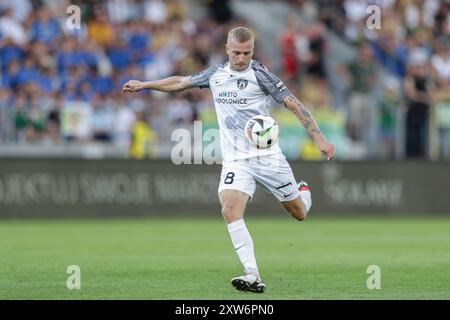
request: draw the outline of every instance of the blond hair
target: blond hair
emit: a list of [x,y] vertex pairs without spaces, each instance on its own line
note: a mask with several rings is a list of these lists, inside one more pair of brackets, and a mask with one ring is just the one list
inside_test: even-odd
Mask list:
[[245,27],[235,27],[229,31],[227,41],[228,43],[231,39],[235,39],[237,42],[242,43],[246,42],[252,39],[253,39],[253,34],[251,30]]

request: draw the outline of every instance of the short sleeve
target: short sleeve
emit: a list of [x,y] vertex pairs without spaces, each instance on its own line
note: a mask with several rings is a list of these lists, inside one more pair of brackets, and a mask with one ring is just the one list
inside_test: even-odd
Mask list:
[[202,88],[209,88],[209,81],[211,77],[217,70],[220,66],[219,64],[214,66],[209,67],[209,68],[197,73],[190,76],[190,79],[192,86]]
[[287,96],[292,95],[290,91],[280,79],[272,73],[262,64],[257,62],[253,67],[256,77],[258,84],[263,92],[273,97],[273,99],[279,103],[282,103]]

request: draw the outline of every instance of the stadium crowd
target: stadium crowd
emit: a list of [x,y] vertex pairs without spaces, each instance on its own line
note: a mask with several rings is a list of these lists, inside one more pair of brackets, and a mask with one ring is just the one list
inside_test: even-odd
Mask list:
[[[379,130],[376,136],[385,152],[392,154],[396,122],[404,117],[405,139],[404,151],[407,158],[432,158],[432,153],[446,159],[450,158],[449,110],[450,91],[450,1],[446,0],[319,0],[319,19],[331,30],[352,46],[358,48],[358,56],[341,69],[341,76],[345,80],[348,111],[347,128],[349,136],[356,140],[366,140],[367,145],[371,145],[370,128],[375,125]],[[367,23],[376,12],[376,8],[367,10],[369,5],[376,5],[380,10],[380,28],[370,29]],[[398,110],[403,116],[398,118]],[[436,149],[433,153],[433,141]]]
[[[208,90],[192,90],[174,95],[145,92],[135,95],[123,95],[121,85],[129,79],[152,80],[175,74],[191,74],[225,60],[224,44],[229,26],[235,22],[230,11],[215,7],[210,18],[195,22],[189,17],[187,4],[180,0],[125,0],[85,1],[81,4],[81,28],[67,28],[67,8],[73,2],[50,0],[2,0],[0,8],[0,142],[44,144],[83,143],[90,141],[106,142],[125,148],[131,146],[132,154],[136,159],[146,156],[145,144],[169,140],[172,129],[198,120],[203,110],[213,108]],[[399,108],[406,113],[406,156],[427,157],[430,106],[447,99],[450,87],[450,5],[448,0],[393,0],[373,1],[382,7],[382,27],[379,31],[366,28],[367,2],[358,0],[328,0],[312,1],[288,1],[301,10],[304,6],[315,7],[318,21],[308,26],[301,26],[296,19],[288,19],[286,28],[279,39],[283,67],[282,78],[294,91],[315,96],[321,103],[341,110],[345,116],[347,138],[379,151],[375,156],[393,158],[397,115]],[[342,91],[346,99],[342,106],[332,102],[330,96],[313,91],[330,92],[334,89],[325,65],[326,56],[329,52],[326,40],[327,29],[336,33],[351,46],[357,49],[357,57],[338,69],[343,81]],[[440,128],[441,155],[449,159],[449,128]],[[269,65],[269,61],[256,49],[256,58]]]
[[[121,90],[123,83],[130,79],[156,79],[175,74],[191,74],[223,60],[222,46],[226,27],[211,19],[196,24],[187,16],[187,7],[182,1],[174,0],[165,1],[157,0],[133,1],[113,0],[98,2],[94,1],[81,3],[81,28],[71,29],[66,26],[69,15],[65,11],[72,3],[68,1],[42,1],[15,0],[3,1],[0,10],[0,51],[1,73],[0,101],[1,129],[0,138],[2,142],[58,144],[71,142],[80,143],[91,141],[110,142],[120,146],[129,146],[132,138],[156,142],[157,136],[170,137],[172,127],[197,120],[199,109],[208,98],[201,90],[170,96],[146,92],[136,95],[124,95]],[[133,155],[140,158],[146,152],[138,145]]]

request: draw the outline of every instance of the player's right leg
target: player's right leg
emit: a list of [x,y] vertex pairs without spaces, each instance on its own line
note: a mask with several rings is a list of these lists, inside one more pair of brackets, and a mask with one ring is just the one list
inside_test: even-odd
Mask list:
[[230,189],[223,189],[219,194],[219,198],[222,210],[222,214],[228,225],[239,220],[243,219],[245,211],[246,205],[249,199],[250,198],[248,194],[241,191]]
[[301,221],[305,219],[312,203],[311,198],[311,193],[308,185],[304,180],[297,183],[291,168],[283,154],[275,154],[259,159],[258,164],[252,167],[253,172],[256,180],[262,184],[267,190],[273,194],[291,216],[297,220]]
[[311,197],[311,193],[308,185],[305,181],[301,180],[297,185],[299,192],[299,197],[293,200],[280,202],[284,208],[291,216],[297,220],[302,221],[305,219],[310,208],[312,203]]
[[236,289],[242,291],[248,291],[260,293],[265,291],[265,286],[261,281],[258,268],[255,257],[253,241],[243,218],[247,203],[254,193],[256,185],[252,176],[246,172],[237,168],[224,167],[222,170],[221,181],[219,187],[219,197],[222,208],[222,215],[227,223],[229,234],[236,252],[245,270],[245,275],[233,278],[231,282]]

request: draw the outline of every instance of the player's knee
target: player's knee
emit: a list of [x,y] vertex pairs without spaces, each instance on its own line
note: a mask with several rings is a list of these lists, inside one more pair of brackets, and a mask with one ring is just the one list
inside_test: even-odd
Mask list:
[[306,217],[306,213],[304,208],[300,205],[295,205],[290,208],[289,212],[293,218],[294,218],[299,221],[303,221]]
[[224,202],[222,206],[222,214],[226,220],[231,219],[234,215],[235,207],[233,204],[226,202]]

